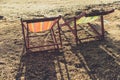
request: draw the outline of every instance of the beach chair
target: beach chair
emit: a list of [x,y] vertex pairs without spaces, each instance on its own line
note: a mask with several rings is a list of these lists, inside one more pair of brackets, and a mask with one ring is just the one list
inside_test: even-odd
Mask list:
[[[52,48],[53,49],[57,49],[59,50],[61,46],[62,48],[62,43],[60,30],[59,21],[61,18],[61,16],[57,16],[59,17],[42,18],[38,19],[31,19],[29,20],[21,19],[22,31],[23,36],[24,40],[24,45],[27,52],[31,52],[40,51],[48,50]],[[48,44],[47,41],[47,40],[45,39],[49,38],[48,40]],[[54,32],[57,31],[56,33]],[[52,41],[49,41],[50,40]]]
[[[98,40],[100,40],[104,39],[104,32],[105,34],[104,27],[104,21],[103,16],[108,14],[114,11],[115,10],[111,10],[111,11],[106,12],[95,15],[89,15],[84,12],[83,12],[78,16],[72,17],[71,19],[67,20],[66,21],[63,17],[64,23],[60,26],[64,26],[67,25],[72,33],[74,35],[76,44],[78,45],[79,41],[81,43],[82,40],[91,39],[89,38],[94,38]],[[84,38],[79,38],[78,35],[78,29],[77,28],[82,24],[87,24],[92,30],[92,34],[91,34],[92,36]],[[97,21],[95,20],[99,21],[99,25],[95,24],[94,26],[94,21]],[[83,29],[89,33],[91,33],[90,31],[83,28]],[[72,27],[71,25],[72,23]]]

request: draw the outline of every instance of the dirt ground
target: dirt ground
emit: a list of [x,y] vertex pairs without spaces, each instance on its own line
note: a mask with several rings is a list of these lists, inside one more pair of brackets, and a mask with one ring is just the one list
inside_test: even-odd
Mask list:
[[[120,8],[119,4],[120,4],[119,0],[116,0],[117,2],[112,3],[113,0],[106,0],[100,1],[96,0],[94,3],[96,5],[91,5],[89,4],[94,4],[89,0],[87,1],[89,2],[77,0],[76,1],[72,0],[57,0],[56,2],[52,0],[43,0],[45,1],[39,0],[34,0],[30,1],[26,0],[22,0],[18,1],[14,0],[3,0],[5,1],[0,0],[0,54],[0,80],[54,80],[120,80]],[[62,33],[63,49],[59,52],[55,51],[47,52],[42,52],[27,54],[22,54],[23,50],[23,43],[24,45],[23,39],[20,21],[20,18],[32,18],[45,17],[61,15],[64,17],[74,16],[78,15],[83,11],[90,11],[94,9],[99,9],[104,7],[105,8],[113,8],[116,10],[112,13],[104,16],[105,32],[105,40],[99,41],[94,40],[96,39],[91,39],[83,41],[77,47],[75,44],[74,38],[72,34],[68,29],[67,26],[63,27],[62,29],[64,33],[64,36]],[[79,29],[78,34],[79,38],[85,37],[89,34],[83,30],[80,29],[82,28],[77,28]],[[100,3],[106,3],[104,4],[100,5],[102,4]],[[67,38],[64,37],[66,36]]]

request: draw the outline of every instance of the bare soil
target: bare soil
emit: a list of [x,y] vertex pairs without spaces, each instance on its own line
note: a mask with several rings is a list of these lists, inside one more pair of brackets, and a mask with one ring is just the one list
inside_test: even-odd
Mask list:
[[[3,0],[5,1],[0,0],[0,54],[0,80],[20,80],[18,79],[25,80],[120,80],[120,5],[119,7],[120,2],[117,0],[118,2],[111,3],[114,1],[112,0],[103,0],[103,4],[101,4],[102,2],[95,1],[94,4],[89,0],[87,1],[89,2],[77,0],[76,1],[70,0],[59,0],[55,1],[51,0],[31,0],[33,1],[22,0],[18,1],[14,0],[10,0],[8,3],[8,0]],[[40,52],[37,53],[23,54],[23,43],[24,45],[21,26],[20,22],[20,18],[30,18],[47,17],[61,15],[66,18],[67,17],[75,16],[80,14],[82,10],[83,11],[86,11],[99,10],[102,8],[109,8],[109,9],[113,8],[116,10],[112,13],[104,16],[105,32],[105,40],[99,41],[94,40],[96,39],[90,39],[83,41],[77,47],[73,38],[74,38],[72,34],[66,26],[62,28],[64,35],[62,33],[63,48],[60,52],[56,51]],[[87,33],[79,27],[78,28],[78,34],[79,38],[85,37],[89,35]],[[82,27],[87,25],[81,25]]]

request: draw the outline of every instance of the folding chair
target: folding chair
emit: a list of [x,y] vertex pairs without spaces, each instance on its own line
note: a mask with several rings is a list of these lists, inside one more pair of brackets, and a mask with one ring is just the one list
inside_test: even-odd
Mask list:
[[[65,20],[63,17],[64,23],[60,26],[64,26],[67,25],[73,34],[74,35],[76,44],[78,45],[79,42],[81,42],[81,40],[90,39],[91,38],[95,38],[100,39],[98,40],[104,39],[104,21],[103,16],[108,14],[114,11],[115,10],[110,10],[112,11],[105,12],[103,15],[102,13],[95,15],[88,15],[84,12],[82,13],[78,16],[73,17],[69,20]],[[80,24],[88,24],[88,25],[96,35],[92,35],[91,37],[83,38],[79,39],[78,34],[78,30],[77,29]],[[95,21],[96,20],[100,20],[100,21],[101,28],[99,25],[100,28],[100,32],[96,27],[96,26],[91,24],[91,22]],[[73,24],[73,26],[70,25]],[[100,19],[99,18],[100,16]]]
[[[60,30],[59,21],[61,18],[61,16],[59,16],[57,17],[44,18],[36,19],[25,20],[21,19],[22,30],[24,41],[25,48],[27,52],[30,51],[34,51],[32,52],[37,51],[42,51],[51,49],[51,47],[54,49],[60,49],[58,48],[62,47],[62,43]],[[48,39],[48,35],[49,36],[52,42],[48,41],[48,42],[47,44],[47,40],[45,40],[47,37]],[[43,38],[43,42],[42,40],[41,42],[41,39],[42,38]],[[58,36],[56,35],[58,32]],[[57,31],[56,33],[54,32]],[[42,36],[40,37],[38,36]],[[55,28],[56,27],[58,28]],[[44,38],[43,37],[46,37]]]

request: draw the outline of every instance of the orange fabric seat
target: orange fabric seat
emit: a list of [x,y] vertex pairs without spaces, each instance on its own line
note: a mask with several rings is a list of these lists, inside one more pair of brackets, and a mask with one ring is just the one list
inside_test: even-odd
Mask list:
[[28,26],[29,31],[34,32],[39,32],[49,30],[52,26],[54,22],[55,21],[48,21],[46,22],[41,22],[29,23]]

